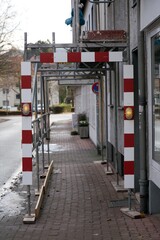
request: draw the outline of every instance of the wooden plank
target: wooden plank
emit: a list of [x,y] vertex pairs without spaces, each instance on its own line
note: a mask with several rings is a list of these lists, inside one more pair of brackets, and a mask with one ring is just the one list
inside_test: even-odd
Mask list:
[[46,178],[45,178],[43,186],[44,186],[44,191],[45,193],[48,185],[49,179],[49,178],[52,173],[53,169],[53,160],[52,160],[49,166],[46,176]]
[[43,200],[45,192],[44,190],[44,186],[42,186],[40,191],[37,203],[35,209],[35,217],[38,218],[39,216],[41,207]]

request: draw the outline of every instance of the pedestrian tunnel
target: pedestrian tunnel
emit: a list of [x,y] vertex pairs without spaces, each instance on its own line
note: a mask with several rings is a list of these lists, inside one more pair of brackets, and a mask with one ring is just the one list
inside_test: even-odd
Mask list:
[[[41,187],[39,181],[40,176],[39,171],[39,147],[42,146],[42,160],[44,159],[44,144],[47,140],[48,152],[48,168],[50,173],[52,169],[49,152],[50,130],[50,117],[47,95],[47,81],[44,81],[44,78],[50,77],[48,78],[54,77],[57,81],[64,78],[68,77],[82,80],[88,78],[99,77],[106,74],[107,67],[102,67],[101,63],[109,64],[115,65],[120,62],[123,62],[123,51],[89,51],[79,52],[81,51],[59,52],[41,52],[38,61],[33,60],[21,62],[21,95],[22,117],[22,184],[27,186],[28,206],[27,221],[34,218],[31,213],[30,198],[31,193],[30,188],[33,184],[33,159],[36,159],[37,177],[36,179],[37,193],[43,195],[44,191]],[[133,112],[134,108],[134,95],[133,66],[124,63],[123,68],[124,90],[124,187],[128,189],[134,189],[134,119],[129,117],[129,112]],[[38,65],[40,65],[39,70],[43,79],[41,85],[42,97],[43,100],[41,104],[41,115],[39,116],[36,109],[35,114],[33,114],[33,103],[36,98],[37,87],[36,82],[36,76],[38,69]],[[59,63],[74,64],[70,67],[63,69],[56,69],[52,66]],[[42,168],[44,173],[45,173],[44,161],[42,161]],[[79,67],[81,63],[86,68]],[[33,115],[35,116],[33,121]],[[43,108],[43,103],[44,105],[44,111]]]

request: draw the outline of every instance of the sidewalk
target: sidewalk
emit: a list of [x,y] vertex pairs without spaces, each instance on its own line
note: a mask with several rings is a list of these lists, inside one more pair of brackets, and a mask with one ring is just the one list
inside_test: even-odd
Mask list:
[[[104,171],[105,165],[101,165],[101,157],[97,155],[95,147],[89,139],[80,139],[79,135],[71,136],[71,120],[66,120],[52,124],[51,139],[51,149],[56,146],[57,151],[51,152],[51,160],[54,160],[54,172],[51,176],[47,193],[45,196],[44,202],[39,219],[33,224],[24,224],[23,219],[26,209],[22,210],[20,214],[13,216],[6,216],[0,217],[0,240],[37,240],[124,240],[135,240],[142,239],[149,240],[151,239],[156,240],[160,240],[160,215],[149,215],[144,218],[138,219],[132,219],[123,214],[120,210],[122,204],[127,197],[127,193],[117,192],[113,189],[111,182],[116,180],[116,175],[106,175]],[[17,189],[20,195],[26,198],[26,188],[18,185]],[[139,205],[133,196],[133,205],[138,211]]]

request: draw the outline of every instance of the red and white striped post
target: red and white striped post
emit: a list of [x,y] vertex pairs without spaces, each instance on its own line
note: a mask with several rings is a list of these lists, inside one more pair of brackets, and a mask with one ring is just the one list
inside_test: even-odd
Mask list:
[[133,69],[133,65],[124,65],[123,71],[124,83],[124,188],[133,189],[134,187],[134,86]]
[[21,97],[22,117],[22,184],[25,185],[32,185],[32,130],[31,126],[32,122],[31,100],[31,63],[29,62],[22,62],[21,65]]

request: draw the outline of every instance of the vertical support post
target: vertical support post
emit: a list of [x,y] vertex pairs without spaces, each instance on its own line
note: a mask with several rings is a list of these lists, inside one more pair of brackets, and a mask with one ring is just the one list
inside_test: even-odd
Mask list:
[[96,133],[97,135],[97,151],[99,155],[100,141],[100,137],[99,134],[100,136],[99,125],[99,116],[100,112],[99,107],[99,101],[100,97],[99,94],[96,94],[96,115],[97,129]]
[[37,106],[38,102],[37,89],[38,91],[37,86],[37,75],[35,75],[35,118],[36,120],[38,115],[37,112]]
[[128,189],[128,208],[130,212],[131,210],[131,189]]
[[49,117],[50,119],[50,115],[48,112],[47,119],[47,132],[48,138],[47,136],[47,141],[48,151],[47,149],[48,153],[48,167],[50,164],[50,124]]
[[28,206],[28,216],[31,216],[31,198],[30,200],[31,196],[30,189],[30,185],[27,185],[27,192]]
[[[106,175],[107,173],[108,175],[114,173],[110,170],[112,169],[109,167],[109,155],[108,150],[109,152],[108,141],[108,87],[107,74],[107,70],[106,71],[105,74],[105,120],[106,136],[106,169],[107,167],[106,171]],[[106,63],[106,70],[107,69],[107,64]]]
[[115,105],[114,103],[115,107],[115,158],[116,170],[117,182],[117,186],[119,185],[119,181],[118,168],[118,79],[119,81],[118,76],[118,71],[119,71],[118,67],[118,63],[114,63],[116,64],[115,67]]
[[46,139],[47,141],[48,161],[48,167],[50,163],[50,151],[49,147],[50,141],[50,121],[49,106],[49,98],[48,93],[49,91],[48,86],[48,82],[46,79],[45,84],[45,91],[46,107],[47,112],[46,119],[46,127],[47,135]]
[[32,110],[31,103],[32,99],[31,95],[31,63],[29,62],[22,62],[21,65],[21,92],[22,120],[22,183],[23,185],[27,185],[28,197],[28,213],[24,219],[23,222],[34,222],[35,220],[35,216],[31,215],[30,196],[30,185],[32,185],[32,125]]
[[[41,131],[42,145],[42,167],[43,175],[45,170],[43,169],[45,168],[44,165],[44,117],[42,114],[41,121]],[[42,105],[43,103],[43,107],[41,104],[41,109],[43,112],[44,110],[44,93],[43,84],[43,80],[42,75],[40,79],[41,94],[41,103]]]
[[[27,185],[32,185],[32,130],[31,126],[32,122],[31,101],[31,63],[29,62],[22,62],[21,65],[21,84],[22,90],[21,88],[22,110],[22,167],[23,165],[22,174],[22,184]],[[23,108],[25,105],[26,104],[30,107],[29,112],[27,116],[23,111]]]
[[45,171],[44,158],[44,128],[45,130],[44,121],[44,116],[42,116],[41,121],[41,129],[42,143],[42,167],[43,175]]
[[39,119],[37,119],[35,123],[36,125],[36,165],[37,179],[37,189],[35,193],[37,195],[39,195],[40,188],[39,177],[39,145],[38,147],[39,143]]
[[27,58],[27,33],[25,31],[24,36],[24,60],[28,59]]
[[[106,137],[106,159],[107,173],[109,169],[108,158],[108,87],[107,83],[108,85],[107,80],[107,71],[106,69],[105,76],[105,121]],[[107,65],[106,63],[106,67],[107,69]]]
[[52,32],[52,41],[53,47],[53,51],[54,53],[56,49],[55,46],[55,32]]
[[34,72],[34,76],[32,80],[32,107],[33,109],[33,105],[36,104],[35,101],[36,95],[35,97],[36,93],[36,81],[37,75],[38,63],[35,64]]
[[129,109],[133,111],[134,113],[134,88],[133,69],[133,65],[124,65],[123,71],[124,85],[124,188],[133,189],[134,187],[134,118],[129,119],[126,114]]
[[102,79],[101,77],[99,83],[100,88],[100,92],[99,90],[100,96],[100,131],[101,135],[100,133],[101,137],[101,152],[102,164],[104,161],[104,156],[103,141],[103,123],[104,119],[103,108],[103,90],[102,83],[103,85]]

